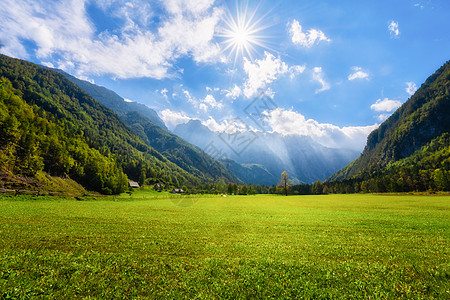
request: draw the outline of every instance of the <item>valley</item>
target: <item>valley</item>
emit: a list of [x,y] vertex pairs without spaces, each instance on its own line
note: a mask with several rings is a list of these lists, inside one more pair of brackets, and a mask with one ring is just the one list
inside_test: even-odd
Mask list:
[[448,299],[450,270],[448,262],[450,245],[449,226],[450,210],[448,195],[368,195],[282,196],[272,195],[240,196],[200,195],[182,196],[145,190],[117,196],[73,198],[24,196],[0,196],[0,279],[1,298],[55,297],[60,298],[92,297],[101,298],[175,298],[182,297],[203,299],[220,298],[295,298],[339,298],[343,295],[352,298],[413,298]]

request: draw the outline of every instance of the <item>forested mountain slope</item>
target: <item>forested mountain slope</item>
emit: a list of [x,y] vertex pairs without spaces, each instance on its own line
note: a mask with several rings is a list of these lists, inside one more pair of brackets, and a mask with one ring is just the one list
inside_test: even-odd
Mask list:
[[101,103],[113,111],[120,116],[124,115],[131,112],[137,112],[151,121],[162,128],[167,129],[165,124],[162,119],[158,116],[157,112],[143,104],[135,102],[126,102],[123,98],[113,91],[101,86],[96,85],[84,80],[81,80],[63,71],[58,69],[53,69],[63,75],[68,79],[77,85],[82,89],[88,94]]
[[205,179],[205,181],[214,181],[219,183],[240,182],[238,178],[226,169],[222,163],[214,159],[209,155],[205,153],[197,147],[191,144],[167,130],[165,124],[159,117],[155,111],[142,104],[135,102],[127,102],[121,97],[114,92],[108,89],[74,77],[60,70],[56,70],[77,85],[94,98],[118,114],[121,119],[140,137],[148,144],[178,166],[190,173]]
[[426,81],[409,100],[405,103],[389,118],[368,136],[367,144],[361,156],[350,165],[333,175],[330,179],[337,180],[372,172],[384,167],[391,163],[407,157],[411,155],[416,151],[444,133],[450,131],[450,62],[447,63],[426,80]]
[[[185,184],[190,186],[201,182],[203,178],[192,175],[177,166],[144,142],[114,113],[86,93],[62,75],[56,72],[28,62],[0,55],[0,160],[1,170],[4,174],[11,173],[31,177],[42,171],[59,176],[69,176],[87,188],[108,194],[122,192],[126,187],[128,178],[142,181],[146,179],[151,181],[177,185]],[[7,186],[7,182],[2,184]]]
[[136,112],[129,112],[121,117],[132,129],[136,133],[145,141],[178,166],[191,173],[199,176],[206,175],[213,179],[218,183],[224,184],[230,182],[240,183],[242,181],[227,170],[222,163],[214,159],[199,148],[187,142],[181,138],[165,129],[155,124],[147,118]]
[[419,90],[388,119],[369,135],[367,144],[361,156],[349,165],[332,176],[328,181],[331,182],[355,180],[358,182],[372,185],[371,191],[398,191],[421,190],[432,188],[449,190],[448,181],[450,181],[449,146],[450,118],[450,62],[448,62],[426,80]]

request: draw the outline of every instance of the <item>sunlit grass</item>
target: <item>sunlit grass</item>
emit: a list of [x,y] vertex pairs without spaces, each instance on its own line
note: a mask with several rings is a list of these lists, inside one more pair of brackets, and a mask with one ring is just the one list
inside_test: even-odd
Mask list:
[[445,196],[380,196],[374,195],[284,196],[180,196],[147,191],[130,194],[79,201],[69,198],[43,197],[0,197],[0,297],[22,297],[51,296],[57,298],[87,297],[112,298],[122,297],[243,298],[255,297],[300,298],[431,298],[442,299],[450,297],[450,270],[449,259],[450,237],[450,198]]

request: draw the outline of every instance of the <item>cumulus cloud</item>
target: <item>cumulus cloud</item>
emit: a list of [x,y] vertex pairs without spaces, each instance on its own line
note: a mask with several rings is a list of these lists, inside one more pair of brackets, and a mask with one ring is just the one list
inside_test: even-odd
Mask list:
[[[151,6],[144,2],[138,6],[115,0],[111,1],[67,0],[60,1],[30,0],[4,0],[0,8],[0,51],[5,54],[21,58],[28,58],[33,55],[43,62],[58,61],[54,66],[78,75],[97,75],[110,74],[114,77],[123,78],[148,77],[158,79],[174,76],[173,63],[182,56],[188,56],[198,63],[207,63],[221,61],[220,46],[213,41],[215,28],[223,12],[218,8],[212,8],[213,0],[174,0],[151,3],[160,6],[169,14],[155,28],[147,27],[152,13]],[[90,18],[86,9],[90,5],[96,5],[106,13],[122,20],[124,25],[120,28],[98,32]],[[34,50],[25,49],[24,43],[31,43],[35,45]]]
[[215,99],[213,95],[209,94],[201,101],[205,104],[212,108],[216,108],[219,109],[223,108],[223,104]]
[[205,112],[207,112],[210,108],[215,109],[221,109],[224,107],[222,102],[218,102],[214,97],[213,95],[209,94],[206,95],[205,98],[201,99],[192,96],[189,91],[185,90],[183,90],[183,92],[188,102],[192,104],[195,108],[199,109]]
[[391,100],[387,98],[382,99],[378,99],[375,103],[371,105],[371,109],[378,112],[391,112],[395,110],[401,106],[402,104],[402,102],[397,100]]
[[256,59],[254,63],[249,60],[244,58],[244,70],[248,77],[245,83],[243,92],[246,97],[249,98],[256,95],[267,87],[267,85],[278,79],[282,74],[289,74],[292,76],[301,73],[305,70],[305,66],[292,66],[290,67],[278,57],[276,57],[272,54],[265,51],[265,57],[262,59]]
[[354,127],[340,127],[330,124],[320,123],[312,119],[307,119],[300,113],[290,110],[285,110],[281,108],[276,109],[266,113],[266,120],[273,130],[275,132],[285,135],[290,135],[307,136],[327,147],[351,149],[354,150],[361,151],[365,145],[368,134],[379,126],[376,124],[370,126]]
[[321,88],[316,90],[315,92],[316,94],[330,89],[330,84],[324,79],[324,75],[321,67],[315,67],[313,70],[313,76],[312,74],[313,80],[314,80],[321,84]]
[[224,120],[219,123],[211,116],[206,121],[202,121],[202,124],[207,127],[212,131],[215,132],[225,132],[229,134],[232,134],[238,132],[246,132],[251,128],[245,124],[243,120],[239,118],[235,118],[228,120]]
[[407,87],[405,88],[407,89],[405,89],[408,94],[412,96],[417,90],[418,89],[416,84],[413,82],[406,82]]
[[189,122],[192,118],[188,117],[184,112],[176,112],[169,109],[166,109],[160,112],[161,118],[164,122],[168,128],[172,129],[176,127],[177,125],[182,124]]
[[355,66],[353,67],[352,68],[352,73],[348,75],[348,80],[351,81],[358,79],[369,79],[369,74],[360,67]]
[[400,34],[399,27],[399,26],[398,22],[392,21],[391,21],[388,26],[388,29],[390,33],[391,37],[396,38],[398,38]]
[[290,35],[291,39],[294,44],[309,48],[318,43],[322,41],[327,42],[331,41],[321,30],[315,29],[311,29],[306,32],[303,31],[302,27],[298,21],[294,20],[291,24],[289,30]]
[[241,96],[242,92],[242,89],[238,86],[235,84],[233,88],[231,90],[227,90],[223,91],[227,94],[225,96],[234,100]]

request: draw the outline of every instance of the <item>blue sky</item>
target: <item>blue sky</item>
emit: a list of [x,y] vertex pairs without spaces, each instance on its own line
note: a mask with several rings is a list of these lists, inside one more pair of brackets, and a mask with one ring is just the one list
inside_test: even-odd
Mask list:
[[[450,58],[450,2],[446,0],[352,1],[290,1],[225,1],[201,0],[129,1],[99,0],[45,1],[3,0],[0,9],[0,53],[52,67],[60,68],[78,77],[112,89],[124,98],[143,103],[156,110],[170,128],[192,119],[198,119],[213,130],[224,130],[235,116],[241,118],[249,129],[256,128],[243,110],[262,93],[271,98],[277,109],[265,112],[263,116],[269,130],[283,134],[308,135],[327,146],[362,148],[367,134],[410,97],[425,79]],[[348,138],[336,143],[335,135],[343,135]]]

